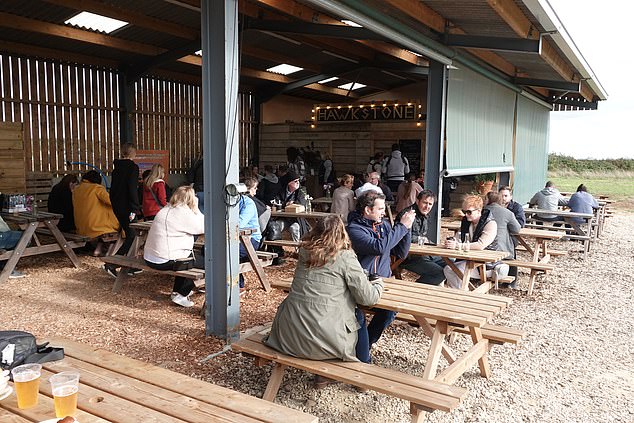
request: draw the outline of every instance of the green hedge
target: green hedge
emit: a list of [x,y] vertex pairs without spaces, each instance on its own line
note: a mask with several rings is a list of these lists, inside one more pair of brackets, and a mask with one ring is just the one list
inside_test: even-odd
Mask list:
[[570,156],[555,154],[550,154],[548,162],[548,171],[560,171],[567,170],[575,172],[596,171],[598,172],[619,170],[624,171],[634,171],[634,159],[624,159],[626,158],[601,160],[595,159],[576,159]]

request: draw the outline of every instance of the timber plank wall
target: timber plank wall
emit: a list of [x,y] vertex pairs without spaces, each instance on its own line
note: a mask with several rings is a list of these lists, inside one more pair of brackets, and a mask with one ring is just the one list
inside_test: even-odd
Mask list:
[[322,124],[310,129],[310,125],[290,123],[262,125],[260,135],[259,164],[261,169],[268,164],[275,166],[287,162],[286,149],[292,146],[299,148],[313,145],[315,149],[324,154],[329,154],[333,162],[338,176],[347,173],[361,173],[365,171],[370,158],[376,152],[381,151],[388,155],[391,151],[391,145],[405,139],[421,139],[421,158],[424,164],[425,142],[425,124],[418,126],[411,122],[405,123],[386,123],[382,122],[362,123],[347,123]]
[[23,126],[21,123],[7,122],[0,122],[0,192],[5,193],[24,193],[26,188],[25,179],[25,157],[23,139]]

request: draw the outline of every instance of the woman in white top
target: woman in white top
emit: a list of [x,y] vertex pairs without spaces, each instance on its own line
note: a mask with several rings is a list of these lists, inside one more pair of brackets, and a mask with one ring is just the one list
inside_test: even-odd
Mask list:
[[340,180],[340,186],[334,190],[331,209],[331,213],[335,213],[340,214],[345,225],[347,223],[347,214],[355,209],[354,193],[351,188],[352,188],[354,181],[354,176],[345,173]]
[[[175,190],[168,204],[157,213],[149,231],[144,250],[144,258],[147,265],[158,270],[170,270],[174,268],[174,263],[178,260],[193,256],[194,235],[204,234],[204,217],[198,208],[198,201],[192,186],[182,186]],[[194,286],[192,279],[176,277],[171,298],[174,303],[186,307],[190,307],[195,304],[188,298]]]

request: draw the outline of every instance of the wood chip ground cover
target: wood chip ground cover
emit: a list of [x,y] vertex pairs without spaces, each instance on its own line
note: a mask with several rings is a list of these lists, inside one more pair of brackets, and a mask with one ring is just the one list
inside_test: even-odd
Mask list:
[[[488,355],[493,374],[489,380],[480,377],[475,366],[455,383],[470,390],[467,399],[452,413],[435,412],[426,419],[432,422],[634,422],[634,338],[631,333],[634,326],[634,239],[628,235],[634,232],[634,214],[621,212],[608,221],[602,238],[594,245],[586,262],[576,253],[553,259],[556,270],[537,283],[534,297],[526,297],[527,275],[520,273],[520,292],[501,290],[496,293],[514,297],[514,304],[493,322],[523,329],[529,334],[519,346],[496,346]],[[74,270],[65,256],[56,253],[44,256],[23,258],[19,263],[19,269],[29,274],[27,278],[10,280],[2,285],[0,304],[0,329],[17,329],[29,331],[41,337],[59,336],[83,342],[259,397],[263,394],[270,371],[270,366],[255,367],[252,360],[230,351],[207,359],[212,354],[223,351],[224,341],[204,335],[204,322],[199,316],[204,294],[194,294],[195,307],[187,310],[169,302],[172,279],[143,274],[130,278],[120,295],[111,294],[113,279],[100,269],[101,262],[93,257],[81,256],[82,267]],[[317,415],[322,422],[409,422],[408,403],[372,391],[362,394],[345,385],[330,386],[322,390],[312,389],[312,375],[292,369],[285,378],[276,402]],[[372,351],[376,364],[421,375],[429,342],[419,329],[403,324],[393,324]],[[266,295],[252,275],[247,276],[247,293],[241,299],[241,331],[270,323],[284,294],[276,290]],[[284,266],[266,268],[269,278],[291,277],[296,261],[290,258]],[[466,337],[458,337],[456,348],[467,348]],[[580,249],[578,244],[567,243],[556,248]]]

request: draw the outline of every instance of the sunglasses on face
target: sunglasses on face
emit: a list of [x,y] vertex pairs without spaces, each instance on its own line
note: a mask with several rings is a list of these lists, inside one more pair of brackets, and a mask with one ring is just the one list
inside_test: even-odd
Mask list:
[[480,211],[477,209],[473,209],[475,210],[462,210],[462,212],[466,215],[470,216],[475,212]]

